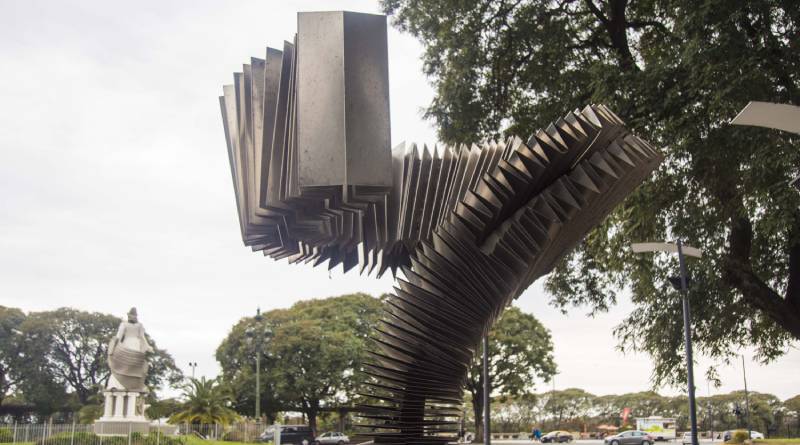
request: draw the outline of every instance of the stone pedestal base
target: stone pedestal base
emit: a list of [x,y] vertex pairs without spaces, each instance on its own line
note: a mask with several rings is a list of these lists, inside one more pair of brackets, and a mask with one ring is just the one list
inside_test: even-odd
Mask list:
[[150,422],[146,420],[145,421],[105,420],[101,419],[96,420],[93,426],[93,432],[98,435],[107,436],[121,435],[126,436],[130,433],[135,433],[148,434],[150,430]]
[[148,433],[150,422],[145,418],[144,413],[145,408],[144,399],[146,392],[129,391],[111,388],[104,392],[105,400],[104,411],[104,415],[95,422],[94,431],[97,434],[108,435],[126,435],[130,432]]

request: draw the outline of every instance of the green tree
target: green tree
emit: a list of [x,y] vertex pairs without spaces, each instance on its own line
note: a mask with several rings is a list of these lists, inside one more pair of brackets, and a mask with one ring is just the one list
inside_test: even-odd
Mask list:
[[544,410],[553,421],[553,428],[558,429],[565,428],[565,421],[577,420],[581,427],[584,425],[591,409],[596,396],[581,389],[577,388],[568,388],[564,390],[552,391],[547,394],[547,402],[545,403]]
[[230,408],[230,397],[223,386],[215,379],[207,379],[203,377],[199,379],[190,378],[188,384],[184,387],[183,396],[185,400],[182,409],[170,417],[170,423],[209,424],[218,424],[227,425],[237,420],[238,416],[234,410]]
[[726,361],[739,346],[754,346],[765,361],[784,353],[788,344],[800,338],[800,196],[786,184],[798,171],[800,156],[797,136],[763,129],[731,126],[727,123],[750,100],[800,104],[800,2],[782,0],[727,1],[657,0],[382,0],[383,6],[400,28],[418,37],[425,46],[424,68],[437,92],[425,115],[437,122],[441,139],[447,142],[468,142],[501,134],[527,135],[570,110],[595,102],[606,103],[648,140],[663,148],[666,158],[660,170],[559,263],[546,284],[557,305],[585,304],[600,311],[615,303],[620,289],[631,289],[635,309],[616,331],[624,348],[647,351],[655,358],[654,384],[684,382],[680,302],[666,279],[678,270],[674,258],[636,256],[629,251],[631,242],[681,238],[705,251],[703,259],[690,264],[695,285],[690,292],[694,322],[694,342],[701,353]]
[[271,424],[275,422],[278,412],[288,408],[283,401],[279,400],[275,387],[275,380],[268,376],[269,371],[278,365],[268,347],[277,321],[270,312],[258,320],[254,317],[243,318],[233,327],[216,351],[216,358],[221,368],[221,379],[231,391],[232,407],[240,414],[255,416],[255,356],[260,355],[261,366],[260,385],[260,405],[262,414],[266,416],[267,422]]
[[[107,363],[107,349],[109,340],[115,335],[121,319],[112,315],[95,312],[87,312],[69,308],[62,308],[52,311],[30,313],[21,327],[29,338],[45,339],[49,347],[44,356],[51,374],[56,381],[75,394],[82,405],[89,403],[89,398],[105,386],[110,376],[110,370]],[[149,355],[150,368],[146,381],[147,386],[157,388],[167,382],[175,384],[182,380],[182,375],[171,356],[164,350],[157,348],[154,341],[148,336],[148,340],[156,352]]]
[[160,399],[155,399],[149,400],[146,412],[147,417],[151,419],[155,419],[168,418],[181,411],[183,406],[180,400],[174,398]]
[[546,397],[535,394],[526,394],[518,397],[502,397],[498,398],[492,402],[491,409],[492,431],[502,432],[517,433],[527,431],[531,431],[534,425],[541,425],[541,420]]
[[282,410],[294,410],[304,412],[312,428],[316,430],[317,418],[323,408],[352,405],[357,398],[358,384],[367,378],[360,364],[366,360],[366,352],[372,330],[377,325],[382,309],[382,301],[365,294],[353,294],[338,297],[298,302],[289,309],[279,309],[267,312],[260,321],[250,318],[241,319],[217,350],[216,357],[221,366],[223,379],[233,390],[235,407],[246,414],[253,412],[254,398],[255,353],[261,354],[262,409],[269,418]]
[[[490,388],[493,394],[505,397],[519,397],[532,394],[537,380],[548,381],[556,373],[556,365],[552,356],[553,347],[549,331],[532,315],[522,312],[519,308],[509,307],[493,327],[489,334],[489,362]],[[466,390],[470,394],[476,433],[476,437],[482,437],[483,397],[482,355],[479,347],[467,375]]]
[[787,436],[789,436],[791,425],[793,422],[794,426],[794,436],[800,436],[800,394],[795,396],[784,401],[784,406],[786,410],[787,420]]
[[11,392],[20,376],[18,374],[20,363],[20,354],[19,350],[21,343],[21,334],[19,327],[25,318],[24,313],[18,309],[0,306],[0,405],[2,405],[4,399]]
[[276,388],[282,399],[294,402],[307,417],[311,428],[316,435],[316,420],[321,408],[352,404],[357,397],[356,392],[360,383],[367,378],[362,369],[373,328],[377,325],[382,309],[382,301],[365,294],[354,294],[339,297],[299,302],[277,316],[281,321],[276,328],[270,349],[280,364],[269,373],[276,381]]
[[[14,388],[24,401],[35,405],[39,414],[48,415],[60,410],[77,411],[81,406],[92,404],[92,399],[107,382],[110,375],[106,357],[109,339],[115,334],[121,320],[113,315],[62,308],[53,311],[33,312],[26,315],[18,309],[0,308],[0,329],[9,329],[9,344],[5,344],[7,336],[0,337],[0,348],[4,348],[0,354],[0,382],[9,380],[2,375],[11,376]],[[148,339],[156,351],[149,356],[150,368],[146,383],[154,389],[166,383],[174,384],[182,380],[182,376],[169,353],[156,347],[153,339]],[[76,400],[70,401],[68,395],[73,395]]]

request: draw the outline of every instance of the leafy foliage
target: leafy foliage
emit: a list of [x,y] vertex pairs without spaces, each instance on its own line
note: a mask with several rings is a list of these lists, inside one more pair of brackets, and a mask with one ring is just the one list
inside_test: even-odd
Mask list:
[[278,309],[265,313],[262,319],[246,318],[237,323],[217,350],[216,357],[221,366],[223,379],[233,390],[235,407],[246,413],[253,413],[254,397],[255,353],[261,356],[262,408],[272,422],[277,411],[290,410],[301,411],[308,417],[310,426],[315,429],[317,417],[322,408],[352,404],[356,397],[357,384],[365,378],[361,365],[366,357],[366,350],[371,341],[369,337],[381,314],[381,300],[365,294],[353,294],[331,298],[302,301],[287,309]]
[[468,142],[505,133],[525,136],[568,111],[592,102],[606,103],[647,139],[664,149],[666,159],[660,170],[584,240],[550,275],[546,284],[557,306],[585,305],[595,312],[615,303],[621,289],[630,289],[636,308],[616,331],[623,347],[648,352],[655,358],[654,384],[683,382],[680,301],[666,279],[678,270],[674,259],[632,255],[628,246],[633,242],[680,238],[704,250],[704,258],[689,265],[696,284],[689,292],[695,321],[693,337],[700,352],[725,361],[739,346],[754,346],[764,361],[782,354],[800,333],[800,198],[786,183],[799,172],[800,148],[796,135],[748,127],[729,126],[728,121],[750,100],[800,104],[800,2],[779,0],[730,1],[652,0],[444,0],[382,0],[385,11],[394,15],[397,26],[419,38],[425,46],[424,66],[437,92],[425,115],[438,123],[440,137],[447,142]]
[[104,412],[104,406],[100,404],[88,404],[81,407],[78,411],[78,422],[84,424],[90,424],[101,417]]
[[20,378],[19,371],[19,359],[20,335],[19,327],[25,318],[24,313],[18,309],[0,306],[0,404],[2,404],[3,400],[10,392],[16,382]]
[[[107,382],[110,374],[106,358],[109,339],[114,335],[121,320],[113,315],[62,308],[53,311],[33,312],[26,315],[19,309],[0,307],[0,329],[9,332],[8,343],[5,336],[0,337],[0,392],[12,390],[23,400],[34,405],[39,414],[47,415],[66,408],[77,411],[82,405],[92,404],[93,398]],[[165,383],[177,383],[183,378],[169,353],[154,346],[155,351],[149,358],[151,366],[146,383],[152,388],[157,388]]]
[[[664,396],[651,391],[621,394],[595,395],[578,388],[559,390],[513,397],[495,397],[492,404],[492,429],[497,432],[510,432],[529,431],[535,426],[545,431],[559,430],[576,431],[595,431],[598,425],[612,425],[625,429],[637,428],[635,418],[642,417],[659,416],[676,418],[677,430],[685,431],[689,428],[688,401],[686,396]],[[772,394],[749,392],[752,429],[771,437],[796,437],[800,429],[793,404],[800,395],[782,402]],[[718,433],[744,427],[746,423],[745,398],[743,390],[729,393],[697,398],[698,428],[703,431],[713,430]],[[628,420],[623,426],[621,415],[624,408],[630,409]],[[733,411],[739,406],[739,416]]]
[[170,417],[170,423],[209,424],[216,424],[227,425],[238,419],[238,414],[230,408],[230,396],[217,379],[207,379],[203,377],[199,379],[190,378],[188,383],[185,387],[183,393],[185,400],[182,409]]
[[[537,380],[549,380],[556,373],[556,365],[552,356],[553,347],[549,331],[532,315],[523,312],[518,308],[512,307],[507,309],[493,327],[489,334],[489,370],[491,392],[506,397],[518,397],[532,394]],[[481,432],[483,405],[482,355],[478,347],[468,374],[466,388],[470,395],[476,431]],[[477,437],[482,437],[480,432]]]
[[146,410],[146,416],[150,419],[155,419],[168,418],[180,411],[182,407],[182,403],[178,400],[174,398],[169,398],[160,400],[154,399],[148,401],[148,407]]
[[744,443],[747,439],[748,441],[748,432],[739,430],[740,431],[735,431],[732,436],[730,442],[733,443],[739,444]]
[[157,436],[156,434],[143,435],[140,433],[132,433],[130,439],[125,436],[100,436],[96,434],[87,432],[77,432],[75,433],[59,433],[37,441],[35,445],[72,445],[76,444],[87,445],[185,445],[185,440],[181,437],[175,437],[164,435]]
[[567,419],[576,419],[585,425],[586,419],[593,407],[594,395],[578,388],[570,388],[560,391],[553,391],[548,394],[547,401],[544,407],[544,411],[552,413],[555,423],[555,428],[560,428],[563,421]]

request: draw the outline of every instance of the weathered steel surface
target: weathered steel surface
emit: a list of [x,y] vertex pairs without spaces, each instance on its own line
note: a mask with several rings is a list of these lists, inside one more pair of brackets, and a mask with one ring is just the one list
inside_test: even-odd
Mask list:
[[[441,443],[452,441],[457,430],[466,372],[481,338],[507,305],[560,259],[650,174],[662,159],[657,150],[627,130],[620,118],[600,104],[571,112],[525,139],[515,137],[472,145],[429,147],[402,144],[389,151],[388,85],[385,17],[350,13],[300,13],[298,39],[280,51],[269,49],[265,61],[253,59],[219,97],[244,244],[273,258],[343,267],[379,275],[390,269],[403,271],[375,336],[377,347],[365,367],[370,378],[364,385],[371,402],[360,407],[371,435],[380,443]],[[330,56],[341,49],[341,59]]]

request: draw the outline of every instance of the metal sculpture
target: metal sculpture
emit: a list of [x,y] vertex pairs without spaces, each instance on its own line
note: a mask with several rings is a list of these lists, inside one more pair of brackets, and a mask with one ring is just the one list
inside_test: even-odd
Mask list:
[[478,343],[507,305],[544,274],[650,174],[663,158],[652,146],[626,130],[620,118],[600,104],[572,112],[524,140],[518,137],[475,145],[424,147],[401,144],[390,151],[386,22],[384,16],[344,12],[300,13],[295,43],[284,43],[283,52],[268,47],[265,60],[253,58],[225,89],[220,101],[243,240],[246,245],[275,259],[353,268],[380,275],[389,270],[402,273],[375,338],[374,360],[364,365],[370,378],[365,395],[372,401],[359,407],[372,437],[383,443],[445,443],[453,440],[461,410],[464,378]]

